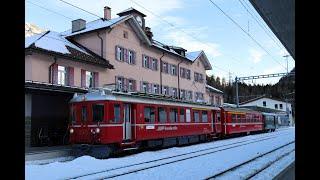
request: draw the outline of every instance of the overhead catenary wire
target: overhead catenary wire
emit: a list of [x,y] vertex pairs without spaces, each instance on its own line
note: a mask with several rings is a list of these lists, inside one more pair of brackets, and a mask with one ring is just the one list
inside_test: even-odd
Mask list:
[[281,47],[275,39],[274,36],[270,35],[270,31],[268,31],[266,27],[259,22],[259,20],[252,14],[254,13],[251,13],[250,9],[247,8],[245,4],[244,6],[244,0],[238,0],[242,6],[251,16],[263,30],[266,34],[267,35],[269,36],[272,41],[274,41],[277,46],[281,49],[283,49],[283,47]]
[[263,50],[269,55],[272,59],[273,60],[284,68],[286,69],[286,67],[284,66],[273,57],[269,51],[265,48],[250,34],[245,30],[230,16],[224,11],[215,3],[211,0],[208,1],[212,3],[211,4],[215,6],[218,10],[230,20],[248,36],[253,41]]
[[73,19],[69,17],[57,12],[42,6],[35,3],[31,1],[27,0],[27,2],[33,5],[48,11],[61,16],[67,19],[71,20]]

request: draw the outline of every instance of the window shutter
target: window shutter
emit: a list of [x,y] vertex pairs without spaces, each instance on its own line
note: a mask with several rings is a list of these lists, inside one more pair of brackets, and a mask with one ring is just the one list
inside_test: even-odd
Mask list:
[[152,93],[152,84],[150,83],[146,84],[148,85],[148,93]]
[[125,56],[124,51],[125,49],[121,47],[121,54],[122,58],[121,56],[122,61],[126,61],[124,60]]
[[159,60],[155,59],[155,69],[157,72],[158,65],[158,61]]
[[118,76],[115,76],[115,88],[116,90],[119,89],[118,82],[117,83]]
[[128,50],[126,49],[124,49],[124,61],[127,62],[128,62]]
[[94,77],[94,86],[96,89],[99,85],[99,73],[98,72],[94,72],[93,75],[94,75],[93,79]]
[[124,77],[125,88],[123,88],[127,91],[129,91],[129,79],[125,78]]
[[81,87],[85,87],[86,85],[86,71],[82,69],[81,70]]
[[133,51],[132,50],[133,55],[132,53],[132,64],[135,64],[136,53]]
[[70,86],[74,86],[74,68],[72,67],[68,67],[68,76],[67,74],[68,78],[68,85]]
[[52,82],[53,84],[57,84],[58,82],[58,63],[57,65],[56,63],[52,65]]
[[136,80],[133,80],[133,91],[136,91]]
[[144,59],[145,55],[142,55],[142,67],[144,67]]
[[140,81],[140,91],[143,92],[143,81]]
[[115,46],[115,58],[116,60],[120,60],[120,53],[121,49],[119,52],[118,48],[121,48],[119,46]]

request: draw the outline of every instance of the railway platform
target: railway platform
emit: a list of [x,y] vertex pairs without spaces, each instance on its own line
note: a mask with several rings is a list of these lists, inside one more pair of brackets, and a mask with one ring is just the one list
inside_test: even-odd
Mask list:
[[48,147],[50,146],[40,147],[26,147],[25,152],[25,161],[29,161],[40,160],[50,159],[57,158],[66,157],[70,156],[71,150],[71,146],[65,145],[67,146],[56,146]]

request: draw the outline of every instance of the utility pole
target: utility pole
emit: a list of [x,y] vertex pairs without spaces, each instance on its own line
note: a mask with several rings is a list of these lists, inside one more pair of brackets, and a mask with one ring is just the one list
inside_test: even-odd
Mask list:
[[239,106],[239,102],[238,89],[238,79],[236,76],[235,80],[236,88],[236,103],[238,109]]

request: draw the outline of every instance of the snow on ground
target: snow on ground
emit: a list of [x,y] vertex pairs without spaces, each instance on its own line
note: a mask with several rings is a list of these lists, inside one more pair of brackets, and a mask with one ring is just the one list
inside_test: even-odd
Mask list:
[[285,168],[287,167],[295,161],[295,151],[293,151],[287,156],[286,156],[280,160],[276,162],[271,166],[264,170],[260,173],[252,178],[253,180],[257,180],[272,179],[277,175]]
[[[208,148],[222,146],[241,141],[250,140],[266,137],[273,135],[278,135],[278,137],[259,142],[256,143],[218,152],[213,154],[202,156],[188,160],[181,161],[178,163],[169,164],[139,172],[126,175],[121,177],[121,179],[128,179],[132,178],[139,179],[147,179],[151,178],[156,179],[170,179],[174,177],[176,179],[202,179],[238,163],[244,161],[253,157],[260,153],[266,152],[288,142],[292,141],[295,137],[294,132],[294,128],[285,128],[272,133],[267,133],[236,138],[223,140],[183,147],[176,147],[155,151],[148,151],[124,157],[106,159],[102,160],[87,156],[83,156],[67,162],[55,162],[43,165],[38,165],[30,163],[25,165],[26,179],[44,179],[48,180],[53,179],[64,179],[85,174],[128,165],[162,158]],[[89,178],[89,179],[103,177],[124,172],[142,167],[153,165],[161,162],[155,162],[129,168],[116,170],[106,173],[98,174]],[[161,161],[162,163],[171,160]]]

